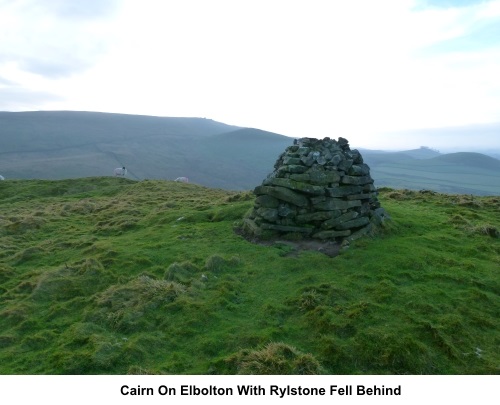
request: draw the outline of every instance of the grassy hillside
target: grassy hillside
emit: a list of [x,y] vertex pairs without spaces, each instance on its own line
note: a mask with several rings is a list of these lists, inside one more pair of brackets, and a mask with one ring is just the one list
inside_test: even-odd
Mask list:
[[189,177],[191,181],[208,186],[237,190],[248,190],[263,180],[281,152],[292,142],[291,138],[268,132],[248,128],[244,129],[207,119],[158,117],[88,112],[28,112],[14,113],[0,112],[0,138],[2,142],[0,153],[0,174],[10,179],[59,179],[111,175],[115,167],[127,167],[130,178],[135,180],[150,179],[163,179],[172,180],[181,176]]
[[205,137],[234,130],[239,128],[207,119],[195,118],[159,117],[106,113],[60,111],[38,112],[0,113],[0,137],[2,141],[2,148],[0,152],[0,173],[9,178],[62,179],[66,178],[111,175],[115,167],[127,166],[131,178],[137,179],[150,178],[174,179],[189,172],[190,152],[196,146],[197,141]]
[[232,131],[238,128],[208,119],[199,118],[161,117],[121,114],[90,112],[66,111],[36,111],[32,112],[0,112],[0,125],[2,137],[2,153],[45,151],[74,148],[103,143],[123,143],[129,141],[135,141],[148,142],[149,138],[161,136],[169,138],[199,137]]
[[374,150],[359,148],[359,150],[363,156],[369,156],[370,160],[374,163],[378,163],[380,161],[402,161],[410,159],[428,159],[436,157],[441,156],[441,153],[435,150],[431,149],[427,147],[422,147],[418,149],[399,151],[392,151]]
[[[193,159],[193,168],[199,179],[200,184],[208,185],[231,190],[239,189],[244,190],[252,189],[263,181],[272,170],[277,159],[284,150],[294,142],[292,138],[252,128],[243,128],[235,131],[204,138],[198,142],[196,150],[198,154],[196,159]],[[201,178],[202,173],[205,177]]]
[[375,237],[358,240],[334,259],[316,251],[296,251],[285,241],[262,245],[251,243],[235,232],[254,199],[249,192],[233,192],[165,181],[133,181],[125,179],[94,177],[56,181],[30,180],[0,182],[0,374],[141,374],[152,373],[195,374],[310,374],[498,374],[500,370],[500,285],[498,271],[500,264],[500,200],[496,197],[477,197],[382,189],[379,200],[393,218]]

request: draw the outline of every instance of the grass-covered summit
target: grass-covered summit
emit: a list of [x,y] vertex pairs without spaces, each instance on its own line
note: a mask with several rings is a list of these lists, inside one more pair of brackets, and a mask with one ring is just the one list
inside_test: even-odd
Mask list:
[[166,181],[134,181],[113,178],[97,177],[56,181],[26,180],[0,182],[0,374],[113,374],[134,373],[215,374],[315,374],[497,374],[500,370],[500,287],[498,270],[500,266],[500,198],[478,197],[385,189],[378,197],[392,219],[375,237],[358,240],[334,259],[314,250],[297,251],[285,241],[264,245],[251,243],[236,233],[246,212],[252,207],[254,196],[247,192],[232,192]]

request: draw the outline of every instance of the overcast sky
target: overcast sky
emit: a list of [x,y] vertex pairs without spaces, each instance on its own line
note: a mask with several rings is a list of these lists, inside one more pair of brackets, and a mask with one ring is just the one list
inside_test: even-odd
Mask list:
[[500,0],[199,0],[0,0],[0,111],[54,110],[82,110],[165,116],[204,117],[231,124],[258,128],[294,137],[346,137],[357,147],[401,149],[423,145],[437,148],[471,146],[500,149],[500,125],[486,133],[469,131],[453,133],[402,131],[426,128],[457,127],[478,128],[500,122]]

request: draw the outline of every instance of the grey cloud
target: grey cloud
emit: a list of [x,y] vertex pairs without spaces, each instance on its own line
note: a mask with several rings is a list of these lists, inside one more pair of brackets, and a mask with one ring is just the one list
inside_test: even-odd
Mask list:
[[94,58],[92,55],[81,55],[80,57],[66,54],[63,49],[49,57],[42,55],[35,57],[31,57],[17,58],[17,63],[22,70],[42,76],[47,78],[54,79],[66,77],[83,71],[92,65]]
[[34,91],[15,86],[4,88],[0,88],[0,110],[8,110],[13,111],[22,109],[27,110],[37,109],[39,105],[45,102],[58,101],[63,100],[63,98],[57,95],[48,92]]
[[10,86],[14,86],[18,84],[14,82],[1,76],[0,77],[0,85]]
[[[15,63],[21,70],[49,78],[59,78],[82,72],[92,66],[105,52],[110,42],[110,38],[95,31],[91,24],[95,20],[110,18],[117,10],[119,2],[115,0],[88,0],[84,1],[50,0],[45,1],[35,0],[28,0],[21,3],[13,3],[5,9],[15,17],[16,24],[8,25],[4,28],[0,26],[0,38],[9,38],[0,44],[0,63],[7,62]],[[4,6],[0,0],[0,13]]]
[[5,62],[15,62],[21,70],[51,79],[67,77],[85,70],[94,64],[103,50],[97,47],[83,51],[78,48],[78,41],[69,40],[68,42],[59,44],[52,47],[46,44],[42,44],[35,52],[30,52],[30,49],[22,49],[18,53],[12,52],[3,55],[0,59],[0,63]]

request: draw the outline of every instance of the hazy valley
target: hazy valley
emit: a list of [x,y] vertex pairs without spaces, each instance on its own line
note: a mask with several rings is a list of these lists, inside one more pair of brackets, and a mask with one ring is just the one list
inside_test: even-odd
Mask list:
[[[16,113],[2,112],[0,116],[0,174],[9,179],[58,179],[112,175],[115,167],[127,166],[128,177],[135,180],[150,179],[173,179],[184,175],[193,182],[201,185],[232,190],[251,190],[271,172],[277,158],[294,140],[289,137],[252,128],[241,128],[201,118],[172,118],[84,112],[26,112]],[[477,152],[461,152],[444,154],[425,148],[396,152],[377,151],[361,149],[365,162],[370,165],[376,186],[415,189],[429,189],[441,192],[492,195],[500,195],[500,160]],[[332,134],[333,137],[343,136],[348,138],[348,134]]]

